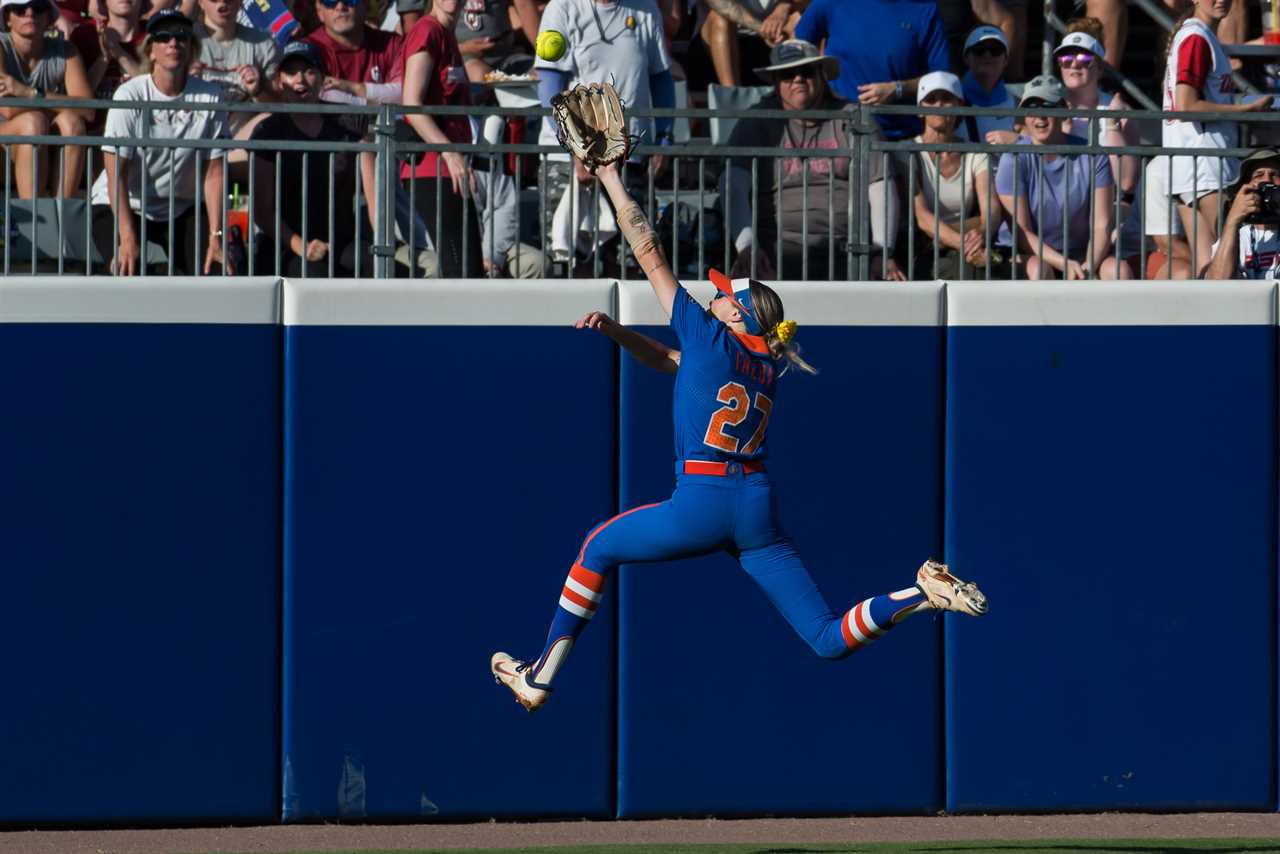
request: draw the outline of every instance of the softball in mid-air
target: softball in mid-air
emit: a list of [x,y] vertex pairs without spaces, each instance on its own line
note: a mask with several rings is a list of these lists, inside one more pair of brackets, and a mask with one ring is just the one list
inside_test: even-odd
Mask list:
[[535,50],[538,57],[549,62],[555,62],[563,57],[567,49],[567,43],[563,34],[555,30],[545,30],[537,36]]

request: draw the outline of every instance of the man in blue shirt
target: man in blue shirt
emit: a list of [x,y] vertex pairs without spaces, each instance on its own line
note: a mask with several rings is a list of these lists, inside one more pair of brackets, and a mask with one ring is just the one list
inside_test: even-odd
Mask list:
[[[825,53],[840,59],[841,74],[831,82],[833,90],[843,99],[868,105],[915,104],[917,80],[927,72],[950,70],[950,56],[936,3],[931,0],[813,0],[796,27],[796,38],[825,46]],[[885,138],[894,140],[912,137],[921,131],[920,119],[910,116],[876,116]]]

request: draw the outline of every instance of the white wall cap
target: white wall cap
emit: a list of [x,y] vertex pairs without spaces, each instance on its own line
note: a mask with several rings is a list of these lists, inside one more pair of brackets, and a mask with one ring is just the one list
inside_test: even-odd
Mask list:
[[1274,325],[1276,321],[1275,283],[1266,281],[1245,281],[1041,282],[1016,282],[951,283],[947,285],[947,317],[949,326],[1165,326],[1188,325]]
[[275,277],[210,277],[196,278],[174,277],[79,277],[30,276],[5,278],[0,281],[0,323],[239,324],[277,324],[279,320],[279,280]]
[[284,323],[288,326],[324,325],[329,326],[568,326],[590,311],[614,312],[614,281],[609,279],[591,280],[391,279],[343,280],[289,279],[284,282]]
[[[777,291],[784,303],[787,318],[803,326],[941,326],[945,323],[943,287],[939,282],[887,283],[874,282],[765,282]],[[626,325],[664,326],[667,322],[647,281],[623,281],[618,284],[619,321]],[[714,295],[716,289],[709,281],[682,282],[692,296],[705,306]]]

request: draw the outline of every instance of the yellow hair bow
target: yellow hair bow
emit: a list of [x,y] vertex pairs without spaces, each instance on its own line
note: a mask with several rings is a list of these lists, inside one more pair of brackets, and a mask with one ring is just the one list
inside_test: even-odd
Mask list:
[[796,322],[792,320],[785,320],[780,322],[775,326],[774,333],[780,342],[785,345],[789,343],[795,336],[798,326]]

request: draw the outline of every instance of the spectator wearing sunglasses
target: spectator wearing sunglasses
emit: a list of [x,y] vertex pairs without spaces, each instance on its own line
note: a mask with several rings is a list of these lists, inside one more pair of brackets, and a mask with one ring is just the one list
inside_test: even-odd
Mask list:
[[401,97],[400,61],[403,39],[398,34],[365,26],[368,0],[315,0],[315,12],[322,26],[303,39],[318,48],[325,64],[324,100],[363,104],[400,103]]
[[[1015,221],[1019,269],[1030,279],[1062,278],[1067,280],[1132,278],[1132,268],[1112,256],[1114,184],[1109,158],[1101,155],[1071,155],[1041,154],[1034,151],[1037,146],[1083,145],[1086,141],[1066,133],[1062,119],[1033,114],[1026,119],[1028,152],[1002,154],[996,176],[996,189],[1005,210]],[[1065,108],[1067,91],[1058,78],[1041,74],[1026,85],[1020,104],[1023,109]],[[1002,225],[999,243],[1012,247],[1012,234]]]
[[[121,85],[107,116],[103,152],[104,169],[93,186],[92,232],[95,248],[116,276],[145,273],[150,246],[143,243],[143,221],[146,226],[146,243],[161,248],[181,275],[221,273],[223,244],[222,206],[224,153],[221,149],[137,147],[127,143],[113,142],[113,138],[216,140],[230,136],[224,112],[183,109],[184,104],[221,104],[222,88],[188,74],[192,59],[200,51],[190,20],[175,10],[163,10],[149,18],[143,52],[148,72]],[[129,101],[170,102],[174,109],[130,107]],[[203,181],[200,191],[205,209],[198,232],[196,217],[197,181]],[[175,235],[169,246],[170,227]]]
[[[0,0],[0,11],[7,31],[0,32],[0,98],[10,97],[56,101],[67,98],[90,98],[92,94],[84,66],[74,46],[67,42],[59,31],[50,29],[58,11],[46,0]],[[50,156],[49,146],[12,145],[16,186],[20,198],[29,199],[45,194],[46,188],[55,187],[58,196],[73,197],[83,174],[83,149],[79,146],[64,146],[64,157]],[[55,133],[65,136],[83,136],[93,110],[4,106],[0,100],[0,135],[41,136]],[[64,168],[60,180],[57,173],[60,158]]]
[[[841,72],[830,82],[835,94],[846,100],[871,106],[885,104],[914,104],[918,79],[927,72],[950,70],[950,56],[937,4],[933,2],[899,2],[895,0],[812,0],[795,29],[795,38],[815,44],[825,44],[825,52],[839,59]],[[921,131],[920,120],[913,116],[876,115],[876,119],[885,137],[893,141],[908,138]]]
[[[1004,78],[1009,62],[1008,38],[997,26],[981,25],[973,29],[964,40],[963,60],[967,70],[962,81],[962,93],[969,106],[994,109],[1012,109],[1016,107],[1016,101],[1007,89]],[[997,144],[1014,144],[1019,136],[1013,116],[979,116],[963,122],[957,132],[960,139]]]
[[[719,186],[728,228],[738,254],[731,270],[733,277],[749,276],[754,255],[756,277],[770,279],[846,279],[850,224],[849,211],[853,204],[866,204],[860,214],[870,216],[872,277],[900,281],[906,278],[892,256],[899,201],[885,177],[892,176],[891,163],[878,154],[869,159],[868,194],[851,202],[850,139],[847,119],[779,119],[750,117],[736,122],[727,145],[731,147],[824,150],[844,156],[759,158],[755,170],[756,186],[752,189],[752,158],[732,158]],[[753,110],[853,110],[832,95],[826,81],[839,72],[839,60],[820,54],[815,44],[790,39],[772,49],[770,66],[754,69],[757,75],[773,84],[774,91],[755,106]],[[887,266],[882,267],[885,246],[890,256]],[[860,238],[855,221],[853,240]]]

